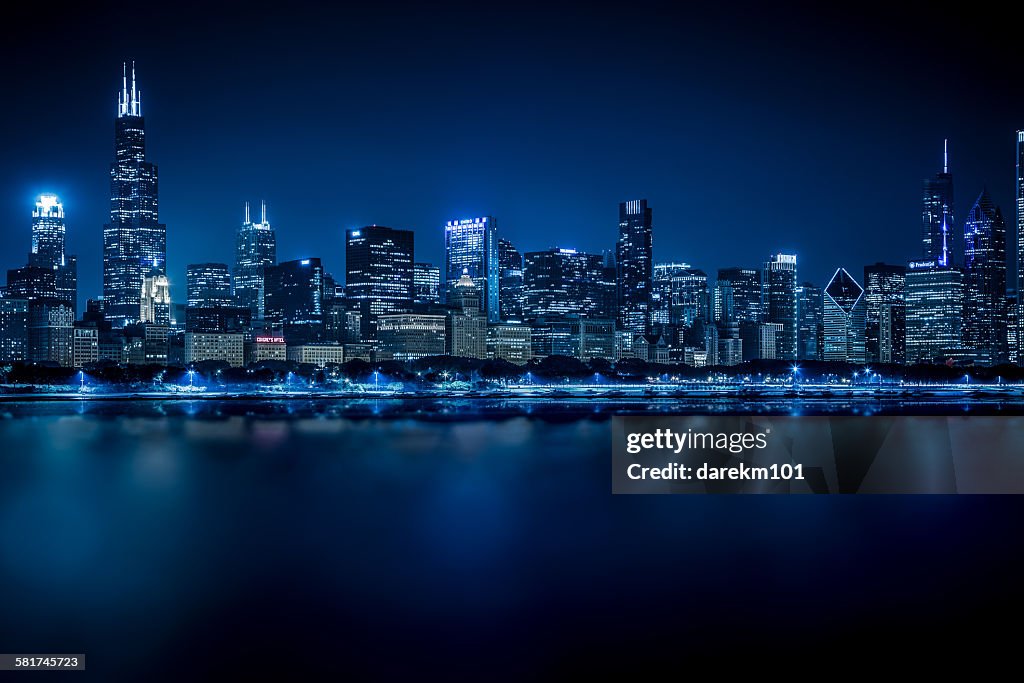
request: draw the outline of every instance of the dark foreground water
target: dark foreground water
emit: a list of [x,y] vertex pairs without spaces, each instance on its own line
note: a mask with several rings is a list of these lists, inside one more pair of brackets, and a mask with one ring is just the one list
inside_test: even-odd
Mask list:
[[[651,410],[650,405],[454,402],[138,402],[3,403],[0,412],[0,652],[86,652],[88,672],[61,676],[71,680],[190,680],[258,672],[276,680],[365,679],[470,680],[566,679],[599,671],[634,676],[657,669],[681,678],[692,655],[715,655],[723,663],[777,662],[787,672],[829,655],[832,669],[892,652],[906,656],[909,640],[928,642],[928,657],[945,657],[980,639],[995,653],[1017,651],[1017,632],[996,627],[1017,621],[1021,592],[1024,501],[1019,497],[610,496],[610,413]],[[845,412],[960,412],[962,405],[899,406],[846,406]],[[734,410],[821,413],[814,407],[760,404]],[[674,406],[683,411],[715,410],[714,406]]]

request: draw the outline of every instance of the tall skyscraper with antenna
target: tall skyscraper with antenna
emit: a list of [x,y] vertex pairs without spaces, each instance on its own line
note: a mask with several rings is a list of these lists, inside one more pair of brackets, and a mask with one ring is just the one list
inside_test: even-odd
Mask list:
[[254,319],[264,319],[264,275],[266,267],[276,265],[276,234],[267,219],[266,202],[261,203],[261,219],[257,224],[251,220],[249,203],[245,202],[245,219],[236,234],[236,257],[233,275],[233,293],[236,306],[249,308]]
[[1024,314],[1024,297],[1022,293],[1024,289],[1024,130],[1018,130],[1016,140],[1016,219],[1017,259],[1016,280],[1017,312],[1016,321],[1018,326],[1016,338],[1017,346],[1016,359],[1019,364],[1024,364]]
[[122,89],[118,97],[117,116],[115,120],[115,156],[110,168],[110,222],[103,227],[103,290],[108,318],[117,326],[139,321],[144,281],[144,277],[154,269],[166,272],[166,226],[158,221],[158,171],[156,165],[146,161],[144,120],[141,107],[141,94],[136,85],[135,68],[132,62],[129,85],[128,65],[123,65]]
[[953,177],[949,170],[948,139],[944,143],[943,170],[924,182],[922,217],[922,255],[925,260],[934,260],[938,266],[954,266],[953,258],[954,250],[954,222]]

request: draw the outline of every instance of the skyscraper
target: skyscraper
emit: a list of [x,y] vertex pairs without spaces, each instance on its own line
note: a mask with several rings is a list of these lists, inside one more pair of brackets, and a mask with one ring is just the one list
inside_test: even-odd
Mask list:
[[[652,285],[649,317],[652,328],[661,331],[667,326],[679,323],[680,315],[678,307],[673,308],[673,280],[691,270],[690,264],[684,263],[657,263],[652,266]],[[679,288],[678,282],[676,288],[677,292]]]
[[141,292],[140,309],[138,320],[144,323],[149,323],[166,326],[170,324],[171,301],[169,280],[162,270],[154,268],[144,276]]
[[[52,272],[52,283],[49,275],[44,276],[32,285],[36,298],[50,298],[66,302],[71,306],[72,310],[77,311],[77,257],[65,255],[66,226],[64,220],[64,208],[57,195],[43,194],[38,197],[32,216],[32,239],[28,262],[28,269],[44,269]],[[25,276],[31,276],[27,270]]]
[[368,342],[374,339],[376,317],[384,314],[409,312],[412,306],[414,287],[414,233],[409,230],[403,230],[380,226],[368,226],[363,228],[348,230],[346,234],[346,300],[352,311],[359,314],[360,340]]
[[737,321],[742,322],[759,323],[763,317],[762,306],[762,299],[761,272],[755,269],[732,267],[718,269],[718,282],[730,282],[732,293],[734,314]]
[[30,303],[27,299],[10,298],[0,298],[0,362],[23,362],[28,359],[29,351],[28,320]]
[[[865,346],[867,362],[903,362],[903,341],[901,324],[906,275],[906,267],[899,265],[891,265],[879,262],[864,267],[864,279],[866,314]],[[882,313],[888,307],[890,318],[888,329],[890,335],[897,334],[898,338],[884,338],[882,334]],[[884,346],[889,349],[888,360],[882,361],[881,351]],[[894,325],[892,315],[897,316]]]
[[500,318],[504,320],[521,318],[523,314],[524,295],[523,293],[524,275],[523,257],[510,241],[503,239],[498,239],[499,280],[499,302]]
[[823,320],[824,336],[823,357],[824,361],[836,361],[861,364],[865,362],[865,311],[864,290],[844,268],[838,268],[823,293]]
[[207,308],[232,306],[231,278],[227,264],[219,263],[188,264],[186,271],[187,287],[187,306],[192,307],[200,307]]
[[43,194],[36,200],[36,207],[32,215],[32,239],[30,261],[31,265],[58,265],[64,263],[66,227],[64,220],[64,207],[56,195],[48,194]]
[[1024,289],[1024,130],[1018,130],[1016,148],[1016,175],[1017,267],[1017,336],[1017,364],[1024,364],[1024,297],[1022,293]]
[[524,257],[523,316],[532,319],[542,317],[576,315],[591,318],[610,318],[614,317],[615,299],[614,285],[607,282],[604,276],[604,258],[600,255],[588,254],[571,249],[556,248],[547,251],[526,253]]
[[141,298],[144,275],[154,268],[162,270],[166,269],[166,226],[158,221],[158,171],[155,165],[146,161],[144,121],[141,108],[141,92],[137,89],[133,63],[130,88],[125,67],[115,123],[115,156],[110,168],[111,191],[110,222],[104,226],[103,287],[107,316],[117,327],[137,321],[141,308]]
[[924,181],[922,220],[922,260],[933,260],[940,266],[954,266],[953,256],[954,252],[954,221],[953,178],[948,166],[948,140],[944,144],[943,169],[933,177]]
[[452,288],[466,270],[482,293],[483,309],[488,322],[498,322],[500,313],[499,258],[496,220],[491,215],[477,218],[453,220],[447,222],[445,229],[445,272],[446,286]]
[[432,264],[419,262],[414,264],[414,303],[421,305],[440,304],[440,269]]
[[644,334],[649,329],[653,266],[652,227],[652,211],[647,205],[646,199],[623,202],[619,204],[619,235],[616,247],[616,255],[618,298],[618,324],[620,329],[635,333]]
[[906,275],[905,298],[905,340],[906,360],[907,364],[943,362],[955,351],[961,348],[964,300],[963,271],[955,266],[940,266],[933,260],[910,262]]
[[259,223],[255,223],[250,220],[249,203],[245,203],[245,220],[238,229],[236,235],[236,257],[233,278],[233,293],[236,305],[249,308],[254,319],[264,319],[264,270],[268,267],[276,264],[276,233],[267,219],[265,202],[261,202],[261,219]]
[[824,352],[824,314],[823,310],[824,294],[821,288],[809,282],[805,282],[797,287],[797,304],[798,308],[797,355],[797,360],[821,360]]
[[482,301],[481,292],[466,271],[451,288],[449,296],[449,304],[453,308],[447,319],[447,332],[446,337],[449,355],[461,357],[487,358],[487,322],[482,314],[481,305]]
[[974,351],[977,363],[995,364],[1008,359],[1007,338],[1007,303],[1006,225],[999,208],[994,205],[986,189],[979,196],[968,215],[964,227],[964,250],[965,300],[963,338],[965,348]]
[[772,256],[764,263],[762,281],[762,309],[765,322],[782,326],[775,329],[775,358],[782,360],[797,360],[797,301],[796,297],[797,277],[797,255],[777,254]]
[[266,321],[282,327],[288,343],[302,343],[322,340],[324,320],[323,315],[324,273],[320,258],[304,258],[266,267],[264,271],[264,308]]

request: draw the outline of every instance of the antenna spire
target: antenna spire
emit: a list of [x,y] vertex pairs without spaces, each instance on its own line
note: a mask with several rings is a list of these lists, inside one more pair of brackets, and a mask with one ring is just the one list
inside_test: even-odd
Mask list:
[[141,116],[141,92],[137,87],[135,73],[135,65],[133,60],[132,66],[131,87],[128,87],[127,65],[126,61],[122,63],[122,89],[118,97],[118,117],[131,116]]
[[948,138],[944,140],[944,166],[943,173],[948,174]]
[[265,200],[261,200],[261,208],[262,214],[261,219],[261,223],[266,224],[266,204]]
[[248,224],[250,223],[250,208],[249,203],[247,200],[245,203],[245,223]]

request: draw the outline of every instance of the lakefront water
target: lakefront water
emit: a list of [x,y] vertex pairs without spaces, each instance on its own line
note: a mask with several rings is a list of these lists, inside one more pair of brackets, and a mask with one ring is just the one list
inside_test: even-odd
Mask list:
[[89,670],[74,680],[200,680],[204,675],[260,672],[280,680],[317,680],[322,672],[362,679],[516,680],[603,671],[635,676],[656,666],[680,673],[691,655],[770,657],[827,654],[837,661],[898,647],[905,633],[928,638],[938,649],[967,632],[1010,647],[1010,633],[986,632],[985,610],[1019,608],[1024,502],[1014,496],[612,496],[610,480],[611,414],[732,412],[791,414],[1021,414],[1018,404],[932,400],[927,402],[637,401],[394,400],[284,401],[7,401],[0,405],[0,653],[84,652]]

